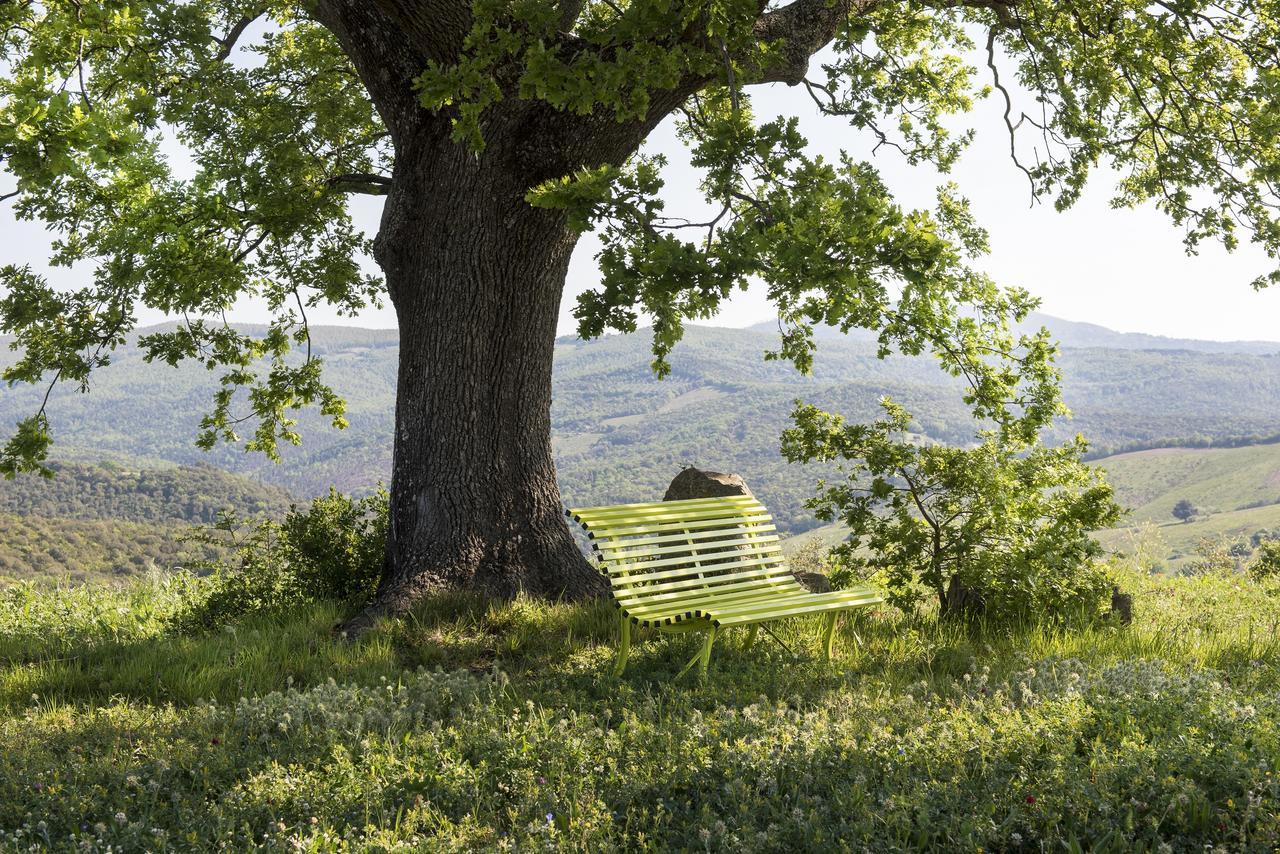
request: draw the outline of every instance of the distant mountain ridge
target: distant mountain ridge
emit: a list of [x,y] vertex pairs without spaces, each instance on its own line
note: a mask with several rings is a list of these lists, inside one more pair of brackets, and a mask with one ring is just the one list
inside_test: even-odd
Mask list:
[[[680,467],[687,464],[741,472],[774,511],[783,530],[801,530],[815,523],[802,504],[825,471],[785,464],[777,442],[797,397],[860,421],[876,417],[880,397],[891,394],[915,415],[919,432],[941,441],[967,442],[974,430],[957,381],[940,371],[932,359],[894,356],[881,360],[867,334],[821,336],[813,376],[801,377],[788,364],[763,361],[762,353],[777,346],[776,327],[767,323],[762,330],[692,326],[672,355],[673,374],[660,382],[651,374],[648,330],[585,342],[568,336],[557,341],[552,422],[558,469],[565,501],[581,505],[657,498]],[[396,331],[320,325],[312,330],[312,350],[325,359],[325,376],[348,402],[348,430],[335,432],[313,413],[301,413],[302,446],[285,448],[282,466],[224,445],[207,454],[193,447],[202,414],[208,411],[218,375],[193,364],[174,369],[146,363],[133,343],[114,353],[112,365],[95,374],[90,395],[60,388],[50,405],[55,458],[68,461],[114,460],[134,470],[203,462],[284,487],[299,498],[324,492],[331,483],[343,491],[364,491],[389,477],[398,349]],[[1064,394],[1076,417],[1057,428],[1057,439],[1083,431],[1099,449],[1183,439],[1264,436],[1280,432],[1280,355],[1159,347],[1067,347],[1063,349]],[[0,393],[0,426],[6,427],[37,409],[42,389],[19,386]],[[1071,326],[1068,341],[1093,341]],[[0,365],[14,356],[0,351]]]
[[[1144,333],[1120,332],[1098,324],[1068,320],[1040,312],[1032,312],[1018,328],[1025,332],[1034,332],[1043,327],[1048,329],[1063,349],[1094,348],[1129,350],[1176,350],[1209,353],[1264,355],[1280,353],[1280,341],[1263,341],[1247,340],[1219,341],[1170,337]],[[776,321],[770,319],[746,328],[755,331],[768,333],[777,331]],[[864,330],[851,330],[849,337],[857,340],[874,341],[875,334]],[[843,333],[825,326],[817,332],[821,338],[843,337]]]

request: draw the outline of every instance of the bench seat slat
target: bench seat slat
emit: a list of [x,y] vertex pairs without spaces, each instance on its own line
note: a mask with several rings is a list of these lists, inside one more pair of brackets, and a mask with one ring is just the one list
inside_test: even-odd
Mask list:
[[786,569],[772,566],[757,568],[736,573],[729,577],[724,577],[718,580],[696,579],[663,583],[661,589],[655,591],[644,588],[631,588],[616,591],[615,598],[625,606],[650,602],[657,602],[672,598],[672,594],[701,590],[718,590],[724,593],[731,592],[735,585],[766,578],[780,578],[787,574]]
[[725,536],[730,531],[735,534],[746,535],[768,534],[777,530],[774,524],[750,524],[737,526],[727,529],[712,528],[714,529],[681,531],[674,533],[640,534],[625,536],[599,536],[592,538],[592,545],[598,551],[614,550],[626,548],[680,542],[696,544],[701,541]]
[[739,505],[751,505],[764,506],[752,496],[725,496],[719,497],[673,501],[665,501],[619,505],[607,505],[583,508],[575,508],[567,511],[574,519],[592,520],[654,510],[685,510],[694,511],[703,507],[710,507],[714,508]]
[[780,573],[766,574],[762,572],[752,577],[736,580],[730,583],[718,586],[707,586],[703,585],[646,596],[630,596],[620,592],[615,598],[618,604],[629,611],[633,609],[666,609],[677,610],[687,602],[695,600],[718,600],[763,588],[777,589],[781,585],[788,583],[789,574]]
[[685,591],[680,595],[661,600],[639,601],[626,608],[628,613],[674,616],[687,613],[692,614],[694,609],[713,603],[720,603],[724,605],[739,604],[778,596],[808,594],[804,588],[787,584],[785,579],[776,577],[756,579],[749,583],[740,585],[731,592],[718,593],[704,589]]
[[640,534],[684,532],[691,530],[732,530],[739,527],[757,524],[766,524],[774,521],[768,512],[752,512],[710,519],[686,520],[676,519],[651,522],[637,521],[633,520],[592,526],[589,531],[593,539],[612,538]]
[[652,578],[671,577],[649,571],[670,567],[680,567],[673,572],[686,576],[707,572],[727,570],[737,566],[747,566],[766,561],[783,559],[780,549],[769,550],[762,550],[758,557],[737,548],[731,548],[721,551],[695,552],[686,556],[678,556],[649,561],[645,560],[633,561],[628,557],[624,563],[616,559],[606,562],[607,573],[618,583],[625,583]]
[[700,617],[713,606],[726,607],[760,601],[788,601],[813,595],[803,587],[779,584],[762,584],[735,593],[721,596],[693,596],[668,602],[641,604],[625,610],[629,615],[638,620],[677,622]]
[[879,594],[869,593],[857,597],[845,598],[832,598],[825,594],[815,594],[816,598],[813,602],[790,605],[784,605],[776,609],[764,611],[760,610],[732,613],[711,617],[712,622],[718,626],[740,625],[775,620],[780,618],[847,609],[854,606],[875,604],[884,601]]
[[642,603],[626,610],[638,617],[711,618],[741,614],[755,610],[832,600],[862,599],[867,593],[878,596],[877,592],[860,589],[815,593],[797,583],[793,585],[758,586],[753,589],[720,596],[710,595],[694,596],[664,603]]
[[709,504],[698,508],[688,509],[661,510],[657,509],[637,511],[607,515],[581,517],[579,513],[574,515],[576,520],[599,527],[631,522],[655,522],[675,520],[703,520],[765,512],[765,508],[758,504],[724,505]]
[[[739,539],[724,540],[722,539],[679,542],[669,545],[630,549],[628,544],[598,548],[604,558],[611,561],[635,559],[657,555],[697,552],[697,559],[702,560],[708,552],[699,551],[704,548],[727,549],[731,551],[746,551],[736,548],[740,546],[761,547],[753,550],[762,550],[772,543],[780,543],[780,539],[776,534],[756,537],[743,537]],[[730,533],[737,535],[743,532],[738,530]],[[603,552],[611,552],[606,557]]]

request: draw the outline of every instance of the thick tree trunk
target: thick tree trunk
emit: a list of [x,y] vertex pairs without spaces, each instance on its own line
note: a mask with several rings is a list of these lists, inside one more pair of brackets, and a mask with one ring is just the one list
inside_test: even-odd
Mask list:
[[550,440],[551,372],[560,301],[575,236],[566,226],[563,214],[532,209],[523,198],[529,181],[494,168],[495,157],[476,158],[459,145],[424,146],[418,158],[402,149],[376,248],[399,319],[400,351],[387,564],[375,600],[347,629],[360,631],[380,615],[401,613],[428,591],[463,587],[506,598],[522,591],[549,597],[590,595],[603,590],[602,578],[582,557],[567,527],[557,483]]

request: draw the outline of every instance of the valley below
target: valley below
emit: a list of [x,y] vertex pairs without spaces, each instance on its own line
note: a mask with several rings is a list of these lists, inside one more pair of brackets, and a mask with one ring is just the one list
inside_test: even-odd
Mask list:
[[[313,331],[313,347],[325,363],[325,375],[348,403],[349,428],[338,432],[308,411],[299,414],[302,445],[286,448],[280,465],[228,445],[203,453],[193,442],[218,378],[201,368],[149,365],[134,345],[123,347],[86,394],[59,389],[49,407],[60,473],[51,481],[27,476],[0,486],[0,581],[111,578],[197,563],[209,553],[187,541],[193,525],[208,525],[223,508],[247,517],[280,515],[292,503],[323,494],[330,488],[363,495],[387,480],[398,347],[390,331],[321,326]],[[844,537],[839,525],[822,525],[803,505],[832,469],[786,464],[777,447],[797,398],[861,421],[877,417],[879,399],[888,394],[911,410],[923,440],[964,444],[976,429],[961,399],[960,386],[926,357],[877,358],[875,341],[865,334],[821,332],[814,373],[805,378],[788,365],[761,358],[776,342],[776,330],[766,323],[746,330],[693,326],[672,355],[673,374],[661,381],[652,376],[647,331],[590,341],[562,338],[556,350],[553,440],[564,501],[571,506],[655,500],[684,465],[739,473],[773,512],[793,551],[814,539],[831,544]],[[1038,315],[1030,325],[1046,324],[1060,341],[1065,398],[1073,414],[1055,427],[1054,441],[1084,433],[1128,513],[1120,528],[1097,533],[1108,549],[1139,551],[1154,571],[1185,570],[1206,537],[1246,558],[1254,535],[1280,531],[1280,443],[1267,444],[1280,432],[1280,344],[1204,342],[1119,333]],[[38,389],[15,386],[0,396],[0,423],[12,424],[38,406]],[[1172,517],[1172,507],[1185,498],[1198,510],[1186,523]]]

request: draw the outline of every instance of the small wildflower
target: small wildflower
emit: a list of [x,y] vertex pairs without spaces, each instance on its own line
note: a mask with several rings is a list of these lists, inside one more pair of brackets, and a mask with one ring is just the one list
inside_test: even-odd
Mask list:
[[1030,805],[1034,805],[1037,801],[1036,796],[1032,795],[1027,795],[1025,798],[1025,802]]

